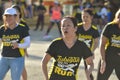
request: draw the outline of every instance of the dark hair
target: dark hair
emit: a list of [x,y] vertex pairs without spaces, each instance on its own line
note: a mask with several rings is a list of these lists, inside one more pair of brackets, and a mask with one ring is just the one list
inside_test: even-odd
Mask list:
[[86,8],[81,12],[86,12],[90,15],[93,16],[94,15],[92,10],[91,10],[87,8]]
[[19,18],[22,18],[22,13],[20,7],[16,5],[13,5],[12,8],[15,8],[18,12],[19,10],[19,14],[20,12]]
[[75,28],[76,26],[77,28],[77,21],[75,17],[70,16],[66,16],[64,17],[63,18],[63,19],[67,18],[71,20]]

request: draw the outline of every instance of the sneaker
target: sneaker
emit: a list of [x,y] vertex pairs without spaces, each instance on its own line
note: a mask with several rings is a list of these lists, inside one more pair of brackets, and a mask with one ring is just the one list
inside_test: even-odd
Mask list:
[[52,40],[52,36],[50,35],[45,35],[43,38],[43,40]]

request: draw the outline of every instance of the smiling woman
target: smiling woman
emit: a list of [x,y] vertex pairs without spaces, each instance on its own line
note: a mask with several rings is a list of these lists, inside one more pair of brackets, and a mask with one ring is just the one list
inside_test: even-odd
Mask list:
[[[2,46],[2,50],[0,60],[0,80],[4,80],[2,79],[6,76],[4,75],[8,72],[9,68],[11,72],[11,76],[12,80],[20,80],[20,77],[24,67],[24,57],[25,51],[24,53],[24,48],[26,48],[30,46],[30,37],[28,31],[25,31],[27,30],[16,22],[17,17],[17,13],[15,9],[13,8],[7,8],[4,13],[3,15],[3,19],[4,23],[3,24],[0,28],[0,39],[3,45]],[[24,42],[21,41],[24,40]]]
[[[12,8],[7,8],[9,9],[6,9],[3,15],[4,24],[6,25],[5,28],[6,30],[7,27],[12,28],[10,29],[14,28],[17,23],[16,22],[16,18],[17,14],[16,10]],[[9,25],[10,26],[8,26],[8,25]]]
[[[78,35],[78,39],[81,41],[85,42],[87,46],[91,49],[91,50],[93,54],[98,46],[99,40],[99,33],[97,27],[92,24],[93,17],[93,13],[92,10],[88,9],[83,9],[85,10],[82,10],[81,14],[82,22],[78,23],[78,30],[77,31]],[[90,65],[90,67],[88,70],[88,66],[84,61],[85,67],[85,71],[87,78],[87,80],[93,80],[94,76],[92,75],[92,71],[94,68],[94,64]]]

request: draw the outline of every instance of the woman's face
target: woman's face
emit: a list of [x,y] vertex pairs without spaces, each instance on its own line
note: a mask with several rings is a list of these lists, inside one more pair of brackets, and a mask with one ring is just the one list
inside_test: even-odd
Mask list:
[[6,20],[4,20],[9,26],[15,24],[16,22],[16,16],[12,15],[4,15],[5,18],[2,18]]
[[91,23],[92,21],[92,17],[89,13],[85,12],[82,12],[82,21],[85,23]]
[[63,36],[71,36],[77,33],[75,33],[77,29],[77,27],[75,27],[72,21],[70,21],[72,20],[68,18],[64,18],[63,20],[62,18],[61,25],[61,31]]
[[117,18],[118,20],[119,23],[120,21],[120,12]]

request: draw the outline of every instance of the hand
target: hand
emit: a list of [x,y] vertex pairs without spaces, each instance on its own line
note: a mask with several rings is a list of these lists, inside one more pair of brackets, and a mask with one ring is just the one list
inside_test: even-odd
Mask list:
[[102,60],[101,63],[100,72],[102,75],[105,71],[106,66],[106,62]]
[[14,49],[18,48],[18,44],[19,43],[15,42],[11,44],[13,45],[12,49]]

